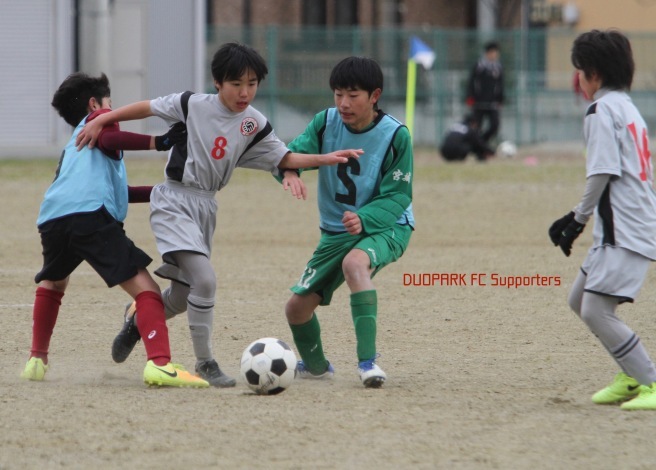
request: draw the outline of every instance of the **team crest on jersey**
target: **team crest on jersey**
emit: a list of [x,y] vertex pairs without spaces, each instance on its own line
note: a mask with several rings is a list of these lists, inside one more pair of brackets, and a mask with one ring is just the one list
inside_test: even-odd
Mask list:
[[241,126],[241,133],[245,136],[249,136],[253,134],[258,130],[258,126],[257,122],[254,118],[248,117],[242,121]]

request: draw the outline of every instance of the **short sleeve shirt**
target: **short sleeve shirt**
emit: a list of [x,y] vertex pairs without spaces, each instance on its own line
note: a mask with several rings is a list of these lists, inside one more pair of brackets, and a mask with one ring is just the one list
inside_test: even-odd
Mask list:
[[[192,94],[188,101],[187,130],[188,135],[186,160],[182,164],[184,168],[180,183],[209,191],[218,191],[228,183],[235,168],[240,167],[270,171],[276,174],[278,164],[289,150],[283,142],[276,136],[272,127],[264,115],[250,105],[244,112],[234,113],[221,103],[218,94]],[[153,114],[171,123],[178,121],[185,121],[181,103],[181,93],[153,99],[150,103]]]
[[584,133],[587,151],[586,173],[588,177],[599,174],[611,174],[610,181],[602,196],[595,212],[596,220],[593,233],[595,246],[604,245],[621,246],[656,261],[656,194],[653,188],[653,171],[648,144],[648,130],[644,120],[626,92],[614,90],[602,89],[595,94],[595,100],[588,108],[584,121]]

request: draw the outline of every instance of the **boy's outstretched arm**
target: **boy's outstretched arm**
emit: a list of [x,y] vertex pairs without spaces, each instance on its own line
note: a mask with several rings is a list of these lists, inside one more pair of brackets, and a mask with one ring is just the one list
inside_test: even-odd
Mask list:
[[145,203],[150,202],[150,194],[152,190],[153,186],[128,186],[128,203]]
[[169,128],[165,134],[157,136],[140,134],[114,129],[110,126],[103,128],[96,141],[96,146],[101,149],[104,153],[108,154],[107,150],[111,151],[120,150],[148,150],[167,151],[176,144],[182,143],[186,143],[187,137],[186,125],[181,122],[177,122]]
[[150,106],[150,100],[146,100],[126,105],[99,116],[92,121],[87,123],[77,136],[76,143],[78,150],[82,149],[87,144],[90,149],[94,147],[100,133],[105,126],[110,123],[142,119],[153,116]]
[[285,169],[295,169],[308,168],[326,165],[330,166],[348,162],[348,158],[357,158],[365,152],[361,149],[348,149],[346,150],[340,150],[324,154],[302,154],[291,152],[287,153],[280,162],[278,166],[281,171]]

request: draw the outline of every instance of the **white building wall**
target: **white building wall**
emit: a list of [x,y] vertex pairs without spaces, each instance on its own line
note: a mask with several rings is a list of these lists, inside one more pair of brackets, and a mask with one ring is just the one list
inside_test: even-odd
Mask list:
[[[114,0],[112,54],[112,93],[115,106],[188,90],[202,93],[205,69],[210,66],[205,61],[205,0]],[[155,133],[163,131],[166,127],[161,119],[151,118],[142,122],[127,123],[125,128],[136,132]]]
[[0,148],[11,148],[22,147],[26,153],[40,153],[42,148],[59,144],[62,132],[67,126],[57,115],[50,105],[52,94],[58,85],[70,72],[73,61],[73,0],[0,0],[0,85]]
[[[205,0],[70,0],[0,0],[0,122],[0,158],[21,157],[58,157],[64,144],[70,136],[71,129],[57,114],[50,105],[53,93],[66,76],[74,71],[76,14],[79,15],[79,70],[94,75],[104,72],[109,76],[114,107],[140,100],[149,99],[165,94],[187,90],[202,91],[205,68]],[[161,119],[151,118],[143,122],[133,122],[122,125],[125,130],[148,133],[158,132],[164,129]]]

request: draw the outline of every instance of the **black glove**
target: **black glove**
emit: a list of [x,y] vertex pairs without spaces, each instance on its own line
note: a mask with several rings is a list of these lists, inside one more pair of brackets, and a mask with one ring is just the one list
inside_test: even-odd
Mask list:
[[570,222],[574,220],[575,214],[572,210],[570,213],[559,219],[554,222],[549,229],[549,236],[554,245],[554,246],[558,246],[560,239],[561,239],[563,230],[568,226]]
[[580,223],[573,219],[565,228],[562,232],[562,235],[558,243],[558,244],[565,255],[569,257],[571,253],[572,246],[574,241],[583,232],[585,225]]
[[155,137],[155,147],[157,151],[166,151],[173,147],[176,144],[186,143],[187,139],[187,131],[186,124],[182,122],[178,122],[172,125],[167,133],[163,135]]

